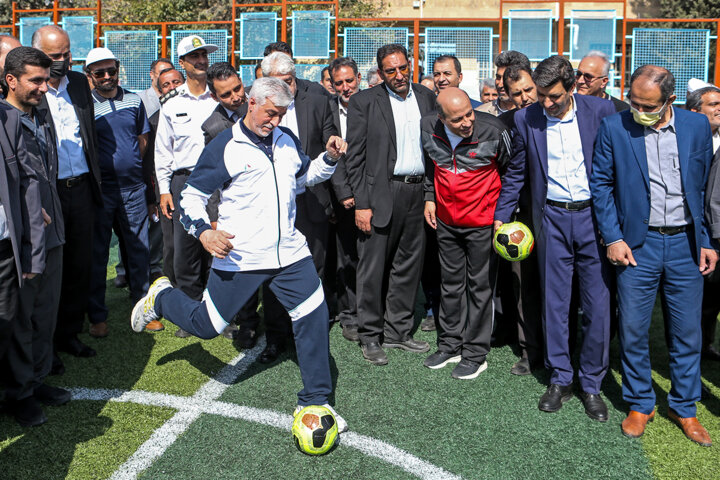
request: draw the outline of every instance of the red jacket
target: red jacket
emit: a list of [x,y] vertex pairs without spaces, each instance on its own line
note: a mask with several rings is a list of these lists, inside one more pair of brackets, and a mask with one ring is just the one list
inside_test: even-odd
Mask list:
[[442,122],[434,115],[424,117],[422,121],[422,138],[426,167],[425,200],[436,202],[436,217],[446,225],[464,227],[485,227],[493,224],[494,213],[501,186],[501,177],[499,171],[509,160],[511,152],[510,132],[500,120],[490,114],[475,112],[475,123],[472,136],[464,139],[453,150]]

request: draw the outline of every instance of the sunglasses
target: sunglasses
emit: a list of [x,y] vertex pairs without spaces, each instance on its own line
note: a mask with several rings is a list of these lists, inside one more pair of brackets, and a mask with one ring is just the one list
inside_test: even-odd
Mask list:
[[410,71],[410,67],[407,63],[406,65],[399,67],[398,67],[391,69],[383,69],[384,74],[389,78],[395,78],[399,72],[404,76],[408,76]]
[[103,69],[95,70],[90,72],[95,78],[99,79],[104,78],[107,73],[110,77],[114,77],[118,72],[118,68],[106,68],[108,69]]
[[590,83],[596,79],[601,78],[605,78],[605,76],[599,76],[597,77],[587,73],[582,72],[578,70],[575,74],[576,78],[580,79],[582,76],[586,82]]

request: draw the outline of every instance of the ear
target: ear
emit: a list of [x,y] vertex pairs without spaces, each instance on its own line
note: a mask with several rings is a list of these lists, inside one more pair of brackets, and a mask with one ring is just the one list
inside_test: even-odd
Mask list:
[[10,74],[5,74],[5,79],[6,83],[11,90],[15,90],[17,86],[17,79],[14,75]]
[[462,82],[463,76],[463,75],[461,72],[458,77],[460,81],[461,82]]

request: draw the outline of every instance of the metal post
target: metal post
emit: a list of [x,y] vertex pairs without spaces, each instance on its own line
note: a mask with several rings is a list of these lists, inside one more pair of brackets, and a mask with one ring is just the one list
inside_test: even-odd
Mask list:
[[230,56],[231,54],[230,62],[233,67],[236,67],[235,45],[236,43],[236,11],[235,4],[234,0],[231,5],[232,11],[231,20],[232,18],[231,33],[231,45]]
[[624,99],[624,91],[626,72],[626,46],[627,38],[626,40],[627,30],[627,25],[625,15],[622,20],[623,24],[622,42],[621,71],[620,96],[620,99]]
[[558,50],[557,54],[563,57],[564,53],[564,0],[559,0],[558,26],[558,36],[557,40]]
[[287,42],[287,0],[282,0],[281,15],[282,13],[281,30],[281,39],[283,42]]
[[97,13],[96,36],[96,47],[100,47],[101,27],[102,4],[102,0],[97,0]]
[[59,20],[59,13],[58,9],[59,5],[58,4],[59,0],[54,0],[53,3],[53,22],[56,26],[57,25]]
[[167,23],[163,22],[161,25],[161,37],[162,35],[161,43],[162,57],[166,58],[170,58],[167,53]]
[[17,2],[13,2],[12,5],[12,30],[13,36],[17,38],[18,37],[17,18]]

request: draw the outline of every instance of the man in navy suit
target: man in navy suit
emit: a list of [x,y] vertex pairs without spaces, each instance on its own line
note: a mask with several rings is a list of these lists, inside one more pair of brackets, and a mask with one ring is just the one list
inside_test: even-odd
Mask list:
[[619,335],[623,372],[622,389],[624,398],[630,405],[630,413],[621,425],[625,436],[639,437],[655,414],[655,396],[652,386],[648,333],[657,292],[660,287],[669,345],[671,390],[668,396],[669,418],[679,425],[687,437],[702,446],[711,446],[711,438],[696,418],[696,402],[700,399],[701,315],[703,275],[713,272],[718,254],[712,249],[704,217],[704,194],[713,153],[710,124],[704,115],[673,108],[675,81],[672,74],[664,68],[646,65],[636,69],[631,78],[630,100],[631,110],[604,120],[598,134],[591,185],[595,213],[602,238],[607,246],[607,257],[616,268],[619,306]]
[[599,394],[602,380],[608,368],[609,328],[609,314],[608,267],[593,218],[589,180],[592,170],[592,153],[597,130],[603,117],[616,113],[612,103],[598,98],[573,94],[576,79],[571,64],[564,57],[554,56],[540,62],[532,76],[537,88],[538,102],[518,112],[515,116],[513,155],[505,177],[495,214],[495,228],[510,220],[517,206],[520,192],[527,178],[530,188],[531,208],[536,240],[543,301],[542,314],[547,366],[551,372],[550,385],[538,404],[541,411],[554,412],[573,396],[573,371],[569,346],[569,311],[573,272],[578,276],[583,310],[582,341],[578,374],[581,390],[580,395],[588,416],[601,422],[608,419],[607,407]]

